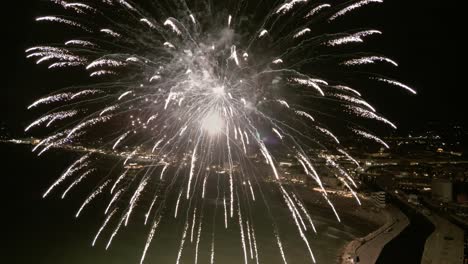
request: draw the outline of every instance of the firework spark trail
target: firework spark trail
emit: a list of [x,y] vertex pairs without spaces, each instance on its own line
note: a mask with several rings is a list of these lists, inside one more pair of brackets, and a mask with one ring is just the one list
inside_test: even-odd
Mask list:
[[[89,164],[84,162],[89,158],[89,154],[86,154],[76,161],[71,165],[68,168],[49,188],[43,195],[44,199],[51,191],[68,177],[72,175],[75,172],[87,166]],[[80,165],[79,168],[75,166]]]
[[148,183],[149,177],[150,176],[146,176],[141,182],[136,190],[133,195],[131,199],[130,199],[128,212],[126,216],[125,222],[125,226],[127,226],[130,216],[139,199],[142,192]]
[[341,63],[342,65],[349,66],[360,65],[373,64],[378,61],[386,62],[391,64],[394,66],[398,66],[398,64],[394,61],[388,58],[380,56],[371,56],[369,57],[365,57],[348,60]]
[[272,129],[274,133],[278,136],[278,138],[282,140],[283,138],[282,134],[275,128]]
[[[296,222],[301,224],[297,226],[299,227],[297,228],[301,229],[301,226],[304,231],[307,231],[307,227],[302,217],[302,216],[297,208],[297,207],[291,198],[291,196],[282,188],[284,187],[280,187],[283,192],[283,197],[290,210],[292,215]],[[299,219],[299,221],[296,220]]]
[[202,217],[201,215],[198,225],[198,229],[196,241],[195,256],[195,258],[194,263],[196,264],[198,263],[198,259],[199,245],[201,236],[202,224]]
[[396,129],[396,125],[387,119],[378,115],[373,112],[359,107],[351,106],[346,106],[347,109],[353,113],[359,116],[380,121],[389,125],[393,128]]
[[417,92],[415,90],[408,86],[402,83],[397,81],[384,78],[370,78],[373,79],[390,84],[403,88],[407,90],[413,94],[417,94]]
[[[56,134],[55,134],[44,139],[39,142],[32,150],[32,152],[34,152],[38,149],[44,145],[46,145],[45,146],[41,152],[41,153],[45,151],[46,148],[50,148],[56,142],[65,134],[64,132],[60,132]],[[39,157],[39,154],[38,155]]]
[[109,221],[118,209],[119,208],[115,208],[106,218],[104,222],[98,231],[92,243],[93,248],[94,247],[96,242],[99,237],[101,233],[104,229],[108,223]]
[[356,164],[356,166],[360,167],[360,166],[359,162],[345,151],[342,149],[338,149],[338,151],[342,154],[348,159],[351,161]]
[[160,216],[159,218],[154,221],[149,234],[147,238],[147,239],[143,252],[140,262],[140,264],[143,264],[144,260],[146,256],[147,251],[152,241],[155,234],[156,230],[159,225],[161,218]]
[[[234,188],[233,184],[234,185],[232,173],[232,156],[230,143],[229,132],[229,126],[227,126],[226,131],[226,137],[228,153],[228,159],[230,168],[229,171],[229,176],[230,196],[230,217],[233,218],[234,210]],[[238,130],[234,129],[235,132]]]
[[360,97],[361,95],[358,91],[347,86],[339,85],[335,85],[337,86],[332,86],[335,88],[343,91],[350,92]]
[[298,38],[310,32],[311,30],[308,28],[304,28],[306,29],[303,29],[295,34],[293,37],[294,38]]
[[347,183],[344,179],[340,178],[339,178],[343,183],[346,187],[352,194],[356,200],[359,206],[360,204],[361,206],[361,202],[359,198],[356,193],[350,185],[349,187],[348,181]]
[[326,45],[334,47],[334,46],[338,46],[351,43],[360,43],[364,42],[363,36],[364,37],[365,37],[377,34],[381,34],[383,33],[377,30],[367,30],[365,31],[361,31],[347,36],[334,39],[330,40],[325,43]]
[[109,248],[113,240],[113,239],[116,235],[120,229],[121,226],[125,219],[125,217],[122,217],[119,222],[118,224],[111,235],[106,246],[106,251]]
[[313,16],[318,13],[323,9],[331,7],[331,5],[329,4],[321,4],[314,8],[308,13],[307,14],[305,17],[306,18]]
[[156,194],[155,196],[151,203],[149,208],[148,209],[147,213],[145,215],[145,220],[144,225],[146,225],[150,214],[153,207],[158,197]]
[[80,14],[86,13],[85,10],[87,11],[94,12],[94,13],[98,11],[94,8],[88,5],[81,3],[66,3],[62,5],[66,8],[71,8],[76,12]]
[[224,213],[224,217],[225,229],[229,228],[228,227],[228,222],[227,209],[226,202],[226,198],[224,195],[223,200]]
[[127,170],[121,174],[114,183],[110,191],[111,195],[115,189],[122,180],[127,176],[128,172],[128,170]]
[[116,38],[118,38],[122,37],[119,33],[112,31],[114,30],[108,29],[101,29],[100,32],[102,32]]
[[279,64],[283,63],[283,60],[281,59],[277,59],[272,62],[274,64]]
[[177,257],[176,264],[179,264],[181,256],[182,256],[182,252],[184,247],[186,237],[188,228],[189,225],[187,221],[186,221],[183,232],[181,240]]
[[335,96],[338,98],[352,103],[361,105],[366,107],[373,112],[375,112],[376,111],[374,107],[372,106],[367,102],[363,100],[353,97],[345,95],[339,94],[337,94],[333,96]]
[[93,72],[90,75],[90,77],[96,77],[108,75],[117,75],[117,73],[113,71],[105,70],[101,70]]
[[43,123],[48,122],[46,126],[47,127],[49,127],[53,122],[65,119],[71,117],[72,117],[78,114],[78,111],[74,110],[69,110],[71,111],[62,111],[50,114],[49,114],[38,119],[29,125],[24,131],[26,132],[32,128],[42,124]]
[[250,228],[251,235],[253,242],[253,247],[255,256],[254,257],[256,261],[257,264],[259,264],[259,258],[257,246],[255,231],[253,224],[251,224],[251,230]]
[[154,150],[160,146],[160,145],[163,141],[163,139],[160,139],[160,140],[156,142],[152,150],[152,153],[154,153]]
[[330,201],[326,195],[323,195],[323,196],[329,205],[332,209],[334,213],[336,218],[337,218],[338,222],[341,222],[341,220],[338,213],[337,212],[334,206],[331,201]]
[[268,150],[263,142],[259,142],[259,143],[261,147],[261,151],[265,158],[268,162],[268,163],[271,167],[273,172],[276,179],[279,180],[279,176],[276,168],[274,164],[271,156]]
[[215,262],[214,263],[215,259],[215,251],[214,236],[214,232],[212,236],[211,247],[210,262],[210,264],[214,264]]
[[[308,158],[305,157],[302,153],[298,153],[298,159],[305,169],[306,167],[305,172],[309,175],[311,175],[319,186],[321,188],[322,192],[326,194],[325,188],[324,188],[320,178],[317,173],[313,166]],[[311,172],[312,174],[308,173]],[[307,165],[307,167],[304,166]]]
[[293,0],[288,3],[286,3],[280,6],[276,12],[276,14],[285,14],[291,10],[296,4],[300,3],[307,2],[307,0]]
[[198,145],[198,141],[195,147],[194,147],[192,155],[191,160],[190,170],[189,177],[187,185],[186,199],[189,199],[190,196],[191,184],[194,172],[195,166],[196,156]]
[[82,123],[81,123],[73,128],[71,130],[67,135],[67,138],[69,138],[75,133],[80,130],[93,125],[97,124],[97,123],[106,121],[110,119],[112,117],[108,116],[102,116],[104,117],[99,117],[88,120]]
[[330,131],[322,127],[320,127],[316,126],[316,128],[324,134],[325,134],[330,137],[338,144],[340,144],[340,142],[336,136]]
[[77,212],[75,216],[77,218],[78,218],[81,212],[87,204],[89,204],[96,196],[100,194],[105,187],[109,184],[111,180],[106,180],[102,185],[98,187],[98,189],[91,194],[84,202]]
[[[52,136],[41,141],[33,150],[33,152],[38,148],[43,145],[47,145],[36,155],[40,156],[44,153],[50,149],[54,147],[60,147],[64,145],[69,144],[76,138],[74,137],[67,137],[63,138],[63,136],[67,133],[59,133],[57,134]],[[80,136],[84,133],[78,133],[74,135],[76,136]]]
[[246,228],[248,240],[250,252],[250,256],[252,260],[254,258],[253,251],[252,241],[249,222],[247,219],[246,224]]
[[336,13],[329,18],[329,21],[332,21],[339,17],[340,17],[348,13],[349,12],[359,8],[365,5],[367,5],[371,3],[381,3],[384,1],[382,0],[363,0],[356,3],[352,4],[341,10]]
[[92,31],[81,24],[77,22],[62,18],[53,16],[43,16],[45,17],[40,17],[36,18],[36,21],[45,21],[56,22],[65,24],[76,27],[80,28],[86,31],[90,32]]
[[250,180],[248,180],[248,183],[250,191],[252,196],[252,200],[255,201],[255,196],[253,188]]
[[123,165],[126,165],[128,161],[132,159],[136,154],[138,150],[139,149],[136,149],[128,155],[127,156],[123,163]]
[[52,64],[48,67],[49,69],[60,68],[75,67],[84,65],[84,63],[82,62],[57,62]]
[[374,140],[375,141],[381,144],[387,148],[387,149],[390,148],[388,144],[381,139],[376,136],[364,131],[356,129],[353,129],[354,132],[359,135],[365,138]]
[[202,191],[202,199],[206,198],[205,197],[206,189],[206,185],[208,177],[207,174],[204,178],[203,182]]
[[60,93],[62,94],[58,94],[42,98],[29,105],[28,108],[29,109],[36,107],[43,104],[49,104],[51,103],[63,101],[68,99],[71,98],[72,94],[70,93]]
[[182,194],[182,189],[179,193],[176,204],[175,208],[174,217],[175,218],[177,218],[179,205]]
[[163,168],[160,175],[160,180],[162,180],[164,175],[165,170],[166,171],[170,164],[168,163],[166,163]]
[[357,188],[357,186],[355,182],[349,174],[344,170],[335,162],[329,158],[326,160],[326,164],[330,166],[335,168],[339,173],[341,175],[347,178],[348,181],[352,183],[355,188]]
[[191,229],[190,242],[193,243],[194,227],[195,229],[196,219],[197,207],[195,207],[194,210],[192,218],[192,225]]
[[140,21],[146,24],[151,28],[154,29],[156,28],[154,24],[147,19],[145,18],[141,19],[140,20]]
[[241,243],[244,255],[244,263],[247,264],[248,262],[248,257],[246,245],[244,230],[244,226],[243,223],[241,210],[239,200],[239,198],[237,202],[238,208],[238,214],[240,233],[241,239]]
[[292,78],[291,81],[296,83],[302,85],[310,87],[312,87],[317,90],[320,94],[320,95],[325,96],[325,94],[322,89],[317,83],[316,80],[310,79]]
[[94,95],[103,92],[100,90],[96,90],[86,89],[88,90],[83,90],[76,93],[71,96],[70,99],[74,99],[87,96],[90,95]]
[[311,115],[303,111],[296,111],[296,114],[300,116],[303,116],[309,119],[314,122],[315,120]]
[[99,116],[103,116],[103,115],[116,109],[117,109],[117,106],[114,105],[114,106],[107,107],[102,110],[99,115]]
[[284,264],[287,264],[287,262],[283,247],[283,246],[278,233],[276,232],[278,231],[275,231],[275,235],[278,247],[279,247],[280,253]]
[[128,135],[129,133],[130,135],[131,131],[127,131],[127,132],[120,136],[115,143],[112,148],[113,149],[115,149]]
[[300,215],[299,213],[298,215],[297,209],[294,209],[295,207],[293,202],[289,195],[286,191],[281,185],[280,188],[283,195],[287,205],[290,210],[297,227],[300,235],[304,242],[307,248],[313,263],[316,263],[316,261],[313,253],[308,240],[304,233],[298,220],[299,219],[297,218],[302,219]]
[[69,185],[69,186],[63,193],[61,197],[61,199],[64,199],[67,194],[72,188],[78,184],[90,174],[96,170],[94,169],[90,169],[81,174],[81,176],[79,177]]
[[117,200],[123,192],[123,189],[118,190],[115,194],[114,194],[105,210],[104,214],[106,215],[109,210],[112,206]]
[[66,44],[64,45],[68,46],[77,45],[75,46],[90,47],[94,47],[97,45],[93,43],[93,42],[81,40],[70,40],[64,43]]
[[317,233],[317,231],[310,215],[306,209],[301,201],[297,198],[296,194],[292,193],[292,195],[295,201],[299,206],[299,207],[303,213],[306,217],[308,221],[314,232],[315,233]]
[[172,18],[168,18],[170,19],[167,19],[164,23],[165,26],[169,26],[177,35],[181,35],[182,33],[179,28],[178,28],[174,22],[174,19]]

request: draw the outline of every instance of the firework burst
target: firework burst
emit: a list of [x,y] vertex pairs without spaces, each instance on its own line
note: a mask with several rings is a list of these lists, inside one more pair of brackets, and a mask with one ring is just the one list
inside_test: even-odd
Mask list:
[[[40,99],[30,105],[30,109],[50,109],[25,129],[29,132],[44,126],[54,131],[34,148],[40,153],[67,144],[93,147],[122,155],[122,172],[104,179],[86,199],[76,214],[77,218],[94,198],[107,195],[109,200],[105,220],[92,243],[96,243],[105,228],[113,230],[107,242],[107,248],[122,226],[126,226],[138,207],[145,207],[144,222],[151,224],[141,260],[142,264],[152,241],[156,237],[164,211],[172,210],[166,217],[185,217],[176,264],[180,261],[186,243],[196,243],[195,264],[198,260],[199,241],[206,226],[203,222],[209,183],[218,184],[217,200],[221,201],[224,226],[238,225],[244,262],[259,262],[253,216],[248,208],[261,196],[261,182],[272,179],[314,263],[315,259],[306,232],[316,231],[312,218],[299,196],[283,184],[284,177],[278,169],[277,163],[285,157],[292,157],[303,167],[303,172],[321,189],[323,197],[335,214],[340,219],[322,183],[316,164],[325,164],[328,172],[336,176],[358,201],[355,181],[338,162],[319,154],[325,152],[340,155],[359,167],[358,162],[342,149],[339,137],[331,131],[336,127],[343,128],[366,140],[370,140],[388,147],[386,143],[358,123],[359,119],[370,119],[395,128],[393,123],[378,114],[349,80],[364,78],[382,86],[394,86],[416,93],[409,86],[380,74],[364,73],[360,67],[376,64],[398,65],[395,61],[379,54],[358,52],[363,42],[382,33],[373,29],[350,29],[344,32],[326,32],[336,23],[362,7],[383,2],[379,0],[369,0],[335,3],[301,0],[279,1],[186,1],[178,0],[156,1],[97,0],[75,3],[59,0],[50,0],[62,14],[37,17],[39,23],[54,23],[54,29],[67,30],[75,36],[60,44],[36,46],[26,50],[27,57],[56,71],[71,69],[88,74],[94,81],[92,85],[74,86]],[[86,154],[73,163],[45,193],[44,198],[64,183],[68,183],[63,197],[77,184],[98,171],[92,167],[96,154]],[[136,173],[129,169],[129,164],[146,159],[150,164]],[[283,262],[288,262],[278,230],[273,231]],[[270,173],[264,175],[252,165],[257,154]],[[214,227],[211,237],[211,263],[215,260]]]

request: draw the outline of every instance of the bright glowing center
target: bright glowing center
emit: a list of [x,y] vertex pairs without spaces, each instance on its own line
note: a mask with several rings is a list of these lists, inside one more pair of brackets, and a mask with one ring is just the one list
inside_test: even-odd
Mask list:
[[217,95],[223,95],[224,93],[224,87],[222,86],[218,87],[216,87],[212,89],[213,93]]
[[213,135],[217,134],[223,130],[225,124],[223,119],[217,111],[210,111],[205,117],[202,121],[201,125],[202,127],[208,134]]

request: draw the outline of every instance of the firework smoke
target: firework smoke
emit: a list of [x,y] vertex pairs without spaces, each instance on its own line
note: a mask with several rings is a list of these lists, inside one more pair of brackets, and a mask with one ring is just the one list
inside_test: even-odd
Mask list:
[[[123,223],[125,227],[139,207],[145,207],[144,222],[151,224],[141,260],[143,264],[151,243],[161,228],[164,209],[170,208],[174,218],[185,217],[179,250],[174,259],[179,262],[186,244],[196,242],[195,264],[197,263],[200,240],[206,239],[202,231],[203,208],[211,185],[216,183],[225,228],[239,228],[244,263],[260,261],[253,216],[249,207],[258,200],[262,182],[272,180],[293,220],[313,263],[315,258],[307,238],[307,232],[316,232],[311,215],[296,193],[283,184],[284,177],[277,167],[278,162],[287,155],[296,158],[306,174],[321,189],[325,200],[339,221],[339,216],[326,192],[317,169],[318,164],[325,164],[327,173],[335,175],[359,202],[353,179],[340,164],[320,154],[324,152],[343,156],[358,167],[359,162],[342,149],[339,136],[331,132],[337,127],[346,129],[363,139],[389,146],[358,123],[359,119],[368,119],[396,129],[395,124],[383,117],[360,95],[363,89],[345,81],[347,76],[363,77],[358,67],[380,63],[398,67],[397,62],[380,54],[363,55],[364,42],[382,33],[373,29],[346,29],[342,32],[327,32],[331,25],[363,7],[383,2],[379,0],[337,2],[297,0],[277,1],[186,1],[178,0],[156,1],[106,0],[72,3],[62,0],[50,0],[51,4],[63,9],[63,14],[39,17],[35,20],[61,30],[69,28],[73,36],[60,44],[36,46],[26,50],[27,57],[65,75],[70,70],[88,73],[93,85],[75,85],[59,92],[54,92],[32,103],[28,108],[47,112],[25,128],[27,132],[41,129],[53,131],[34,148],[39,153],[68,144],[87,146],[117,154],[122,157],[121,172],[103,179],[78,210],[76,218],[92,200],[105,195],[109,199],[104,222],[91,244],[96,244],[103,230],[113,225],[113,231],[107,243],[107,249]],[[63,194],[63,198],[72,187],[98,173],[92,166],[98,158],[98,154],[86,154],[71,165],[44,194],[44,198],[66,181],[70,184]],[[383,88],[390,85],[415,93],[409,86],[380,74],[369,74],[364,78]],[[282,259],[287,264],[286,252],[276,228],[273,233]],[[270,172],[265,176],[252,166],[253,157],[264,158],[261,170]],[[133,172],[130,167],[142,160],[152,164]],[[214,227],[211,234],[211,263],[215,258]],[[340,47],[348,47],[345,54]],[[357,50],[350,54],[349,47]]]

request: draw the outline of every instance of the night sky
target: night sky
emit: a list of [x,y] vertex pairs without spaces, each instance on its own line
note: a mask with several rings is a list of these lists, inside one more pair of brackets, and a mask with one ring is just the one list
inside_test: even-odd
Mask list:
[[[401,127],[402,134],[411,129],[423,127],[430,121],[468,125],[467,111],[466,84],[464,40],[466,29],[462,29],[462,8],[460,3],[453,1],[449,2],[430,0],[386,0],[383,5],[368,7],[350,17],[367,22],[361,24],[381,30],[384,34],[376,44],[380,52],[399,62],[400,66],[397,74],[392,76],[416,89],[419,94],[414,96],[396,87],[384,86],[376,88],[366,87],[366,96],[378,111]],[[29,112],[25,109],[31,102],[55,89],[60,89],[70,81],[61,79],[61,75],[50,71],[43,66],[36,66],[33,61],[25,59],[24,49],[39,43],[44,43],[48,36],[56,33],[44,31],[45,27],[34,23],[35,17],[47,13],[38,0],[13,0],[2,3],[2,80],[0,102],[0,124],[12,137],[22,137],[24,128],[37,116],[37,112]],[[2,213],[2,218],[8,218],[8,225],[1,228],[8,229],[6,243],[8,243],[6,258],[11,261],[6,263],[41,263],[25,256],[32,251],[21,249],[29,238],[30,231],[32,236],[45,235],[44,231],[32,230],[43,226],[47,230],[52,230],[51,225],[62,225],[64,220],[71,223],[67,227],[70,233],[50,234],[43,239],[49,240],[47,248],[35,248],[31,250],[38,256],[46,256],[45,250],[60,256],[60,240],[82,232],[90,234],[85,238],[89,240],[99,222],[87,218],[78,226],[71,216],[78,202],[76,202],[44,201],[39,197],[45,185],[57,176],[66,164],[62,162],[61,167],[51,169],[43,168],[48,165],[36,162],[34,167],[30,164],[23,164],[22,159],[12,160],[7,159],[0,173],[5,182],[3,182],[2,201],[7,204],[7,214]],[[35,170],[52,172],[44,178],[34,174]],[[97,256],[103,253],[101,249],[93,251],[82,251]],[[6,151],[15,151],[9,148],[1,148],[2,156],[9,155]],[[47,213],[38,210],[46,203]],[[66,263],[67,259],[61,259],[56,263]],[[88,247],[78,242],[77,247]],[[92,223],[92,227],[87,227],[87,223]],[[54,212],[55,216],[46,215]]]
[[[396,74],[391,75],[415,88],[419,94],[415,97],[398,88],[381,86],[377,88],[365,87],[365,94],[371,103],[383,114],[401,127],[401,131],[424,125],[429,121],[467,123],[464,111],[466,88],[464,80],[465,76],[463,68],[464,60],[462,17],[454,4],[445,4],[440,1],[406,0],[388,0],[384,4],[365,8],[350,17],[348,21],[359,21],[358,24],[382,30],[384,35],[374,44],[380,52],[399,62],[400,66]],[[20,132],[37,114],[26,112],[26,106],[39,97],[63,86],[66,82],[60,79],[61,75],[49,71],[44,67],[37,67],[34,62],[25,60],[24,50],[32,45],[41,43],[56,32],[46,32],[49,27],[34,23],[34,18],[48,12],[39,1],[16,0],[5,3],[9,8],[3,8],[4,15],[3,30],[3,89],[0,115],[0,120],[6,123],[9,130],[13,132]]]

